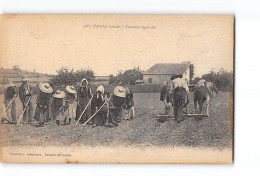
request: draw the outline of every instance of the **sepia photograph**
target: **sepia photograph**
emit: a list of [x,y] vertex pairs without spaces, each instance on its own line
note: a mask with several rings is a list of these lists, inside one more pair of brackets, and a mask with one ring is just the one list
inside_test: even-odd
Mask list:
[[8,14],[0,16],[0,121],[0,161],[6,163],[161,163],[178,164],[187,163],[200,164],[231,164],[233,160],[234,116],[233,112],[234,88],[234,16],[230,15],[37,15]]

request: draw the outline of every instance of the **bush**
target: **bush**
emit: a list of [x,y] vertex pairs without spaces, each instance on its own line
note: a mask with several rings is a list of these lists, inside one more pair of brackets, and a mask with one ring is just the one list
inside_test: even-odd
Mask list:
[[206,81],[214,82],[217,88],[222,91],[229,91],[233,90],[233,73],[227,71],[223,69],[222,69],[217,72],[211,71],[210,73],[202,75],[202,79],[208,80]]
[[10,83],[10,81],[6,78],[2,78],[0,81],[1,86],[2,85],[6,85]]
[[92,70],[88,69],[82,69],[75,72],[73,69],[69,70],[68,68],[62,67],[61,69],[57,70],[57,75],[53,77],[51,77],[53,78],[49,81],[53,84],[57,86],[64,85],[76,85],[76,83],[81,81],[84,77],[85,78],[89,81],[93,80],[94,78],[94,72]]
[[136,80],[142,80],[143,78],[143,74],[137,69],[131,69],[129,70],[123,71],[119,71],[117,75],[117,76],[110,75],[109,78],[110,76],[109,84],[122,82],[124,84],[135,85]]

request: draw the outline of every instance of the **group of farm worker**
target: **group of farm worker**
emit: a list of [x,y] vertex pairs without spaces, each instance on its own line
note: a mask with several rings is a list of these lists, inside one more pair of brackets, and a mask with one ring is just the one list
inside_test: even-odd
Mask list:
[[[171,80],[166,81],[162,87],[161,93],[160,100],[164,102],[166,114],[168,115],[170,112],[170,108],[172,104],[174,111],[174,120],[178,122],[179,123],[184,120],[183,116],[183,112],[188,114],[187,110],[187,106],[189,102],[189,84],[187,80],[180,74],[176,75],[172,75]],[[202,105],[201,103],[203,102],[203,98],[207,99],[207,106],[209,101],[213,94],[213,91],[218,92],[216,87],[214,83],[209,82],[204,79],[200,79],[195,85],[194,87],[195,97],[194,101],[197,100],[199,101],[202,100],[202,102],[199,102],[200,106]],[[201,93],[201,92],[198,93],[199,88],[200,88],[203,87],[206,89],[206,92]],[[196,111],[197,112],[196,102],[194,102]],[[207,110],[207,115],[208,113],[208,108]],[[201,106],[200,111],[201,113]]]
[[[76,119],[77,123],[88,124],[92,124],[93,127],[105,125],[109,127],[115,127],[121,122],[122,116],[122,110],[123,108],[127,110],[128,114],[125,119],[132,119],[134,116],[134,108],[133,93],[126,87],[120,86],[116,86],[113,93],[106,92],[103,85],[98,86],[94,94],[92,94],[92,91],[88,83],[87,79],[83,78],[77,90],[73,85],[67,85],[64,91],[60,89],[54,91],[54,85],[47,83],[40,83],[36,101],[36,107],[34,115],[34,119],[39,122],[39,127],[43,127],[45,122],[50,122],[56,126],[70,124],[72,119]],[[4,106],[4,110],[1,118],[5,119],[9,122],[14,122],[27,124],[32,122],[33,112],[33,106],[32,97],[33,93],[32,88],[29,84],[27,78],[22,78],[22,84],[19,88],[19,96],[23,106],[23,111],[21,115],[17,120],[16,115],[16,107],[15,100],[18,95],[17,95],[13,84],[9,84],[5,91]]]

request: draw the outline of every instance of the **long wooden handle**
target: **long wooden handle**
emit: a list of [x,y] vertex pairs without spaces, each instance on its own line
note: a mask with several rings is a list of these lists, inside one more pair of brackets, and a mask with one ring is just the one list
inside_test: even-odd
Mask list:
[[14,101],[15,100],[17,96],[14,97],[14,99],[13,97],[11,101],[3,112],[0,117],[5,113]]
[[20,123],[21,119],[22,118],[24,113],[26,110],[29,103],[31,99],[31,96],[26,104],[25,108],[24,109],[17,122],[17,125]]
[[108,101],[104,102],[104,103],[91,117],[82,125],[85,125],[98,113],[107,102]]
[[91,100],[92,102],[93,95],[84,109],[77,122],[76,121],[76,126],[85,112],[87,108],[90,104]]

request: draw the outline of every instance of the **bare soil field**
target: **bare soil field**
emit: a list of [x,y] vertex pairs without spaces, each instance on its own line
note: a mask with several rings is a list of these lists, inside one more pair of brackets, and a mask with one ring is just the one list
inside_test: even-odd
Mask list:
[[[85,127],[81,125],[75,125],[76,121],[72,120],[72,124],[58,127],[48,124],[41,128],[37,127],[36,123],[29,125],[0,124],[1,136],[0,145],[5,146],[59,146],[82,145],[95,146],[100,145],[104,146],[117,145],[130,146],[128,145],[141,146],[149,146],[153,145],[158,146],[175,146],[198,147],[211,147],[219,149],[230,148],[232,145],[232,120],[229,109],[230,105],[231,93],[227,92],[221,92],[216,96],[214,96],[210,103],[210,117],[203,117],[203,119],[198,121],[193,117],[188,117],[179,124],[173,120],[169,120],[162,123],[157,122],[155,115],[164,112],[163,102],[159,100],[160,93],[135,93],[134,95],[136,115],[134,120],[122,120],[118,127],[111,128],[100,126],[93,128],[89,125]],[[16,99],[17,111],[17,118],[21,114],[22,110],[20,99]],[[193,95],[189,95],[191,101],[188,106],[189,113],[194,112],[193,103]],[[35,102],[36,96],[34,96],[33,101]],[[2,100],[3,95],[1,95],[0,100]]]

